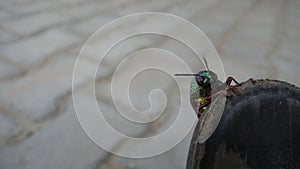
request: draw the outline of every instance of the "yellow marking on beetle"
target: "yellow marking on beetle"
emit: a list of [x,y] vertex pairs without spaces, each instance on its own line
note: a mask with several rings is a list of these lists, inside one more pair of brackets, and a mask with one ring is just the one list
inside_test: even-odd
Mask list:
[[200,98],[199,97],[198,102],[201,104],[205,103],[206,99],[205,101],[205,98]]

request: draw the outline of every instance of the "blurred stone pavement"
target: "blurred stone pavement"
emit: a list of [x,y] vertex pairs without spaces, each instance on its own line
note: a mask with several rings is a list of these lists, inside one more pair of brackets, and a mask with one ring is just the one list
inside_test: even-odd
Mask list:
[[[296,0],[168,0],[128,0],[122,1],[98,0],[1,0],[0,5],[0,164],[0,169],[159,169],[184,169],[191,133],[175,148],[159,156],[145,159],[128,159],[115,156],[101,149],[88,138],[81,128],[75,113],[72,100],[72,75],[75,62],[81,48],[87,39],[99,28],[110,21],[131,13],[152,11],[170,13],[186,19],[200,28],[210,39],[216,47],[223,63],[226,74],[234,77],[241,82],[251,77],[278,79],[300,86],[300,81],[298,73],[300,73],[300,17],[300,1]],[[82,97],[91,97],[84,94],[89,88],[84,85],[88,80],[84,74],[79,83],[74,85],[76,89],[82,91]],[[124,125],[123,129],[129,131],[129,134],[142,134],[148,130]],[[107,85],[97,85],[96,94],[100,102]],[[92,59],[86,59],[86,67],[94,63]],[[97,81],[105,80],[106,75],[98,77]],[[119,149],[122,145],[116,144]]]

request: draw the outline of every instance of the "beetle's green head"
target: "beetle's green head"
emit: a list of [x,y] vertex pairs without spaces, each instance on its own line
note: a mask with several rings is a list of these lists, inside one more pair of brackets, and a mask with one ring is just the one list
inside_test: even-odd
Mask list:
[[205,95],[204,89],[207,87],[211,87],[207,85],[210,84],[212,79],[212,75],[213,77],[215,74],[209,71],[205,70],[203,71],[201,71],[197,74],[195,74],[195,78],[192,79],[190,90],[191,99],[195,99],[203,97],[207,97]]

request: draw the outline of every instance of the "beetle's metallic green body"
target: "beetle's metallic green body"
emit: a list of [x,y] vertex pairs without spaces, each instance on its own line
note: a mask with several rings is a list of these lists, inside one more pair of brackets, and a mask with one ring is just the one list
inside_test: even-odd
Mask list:
[[214,84],[214,83],[218,81],[216,74],[210,71],[203,70],[205,71],[200,71],[192,80],[190,88],[190,97],[191,103],[196,112],[197,112],[198,116],[201,115],[202,112],[206,110],[209,105],[211,101],[211,98],[208,97],[211,96],[212,87]]
[[[212,97],[216,96],[220,94],[226,94],[224,95],[229,96],[231,95],[228,91],[227,93],[227,88],[231,89],[235,94],[239,95],[239,91],[233,86],[232,87],[231,82],[234,81],[237,85],[238,83],[234,78],[230,77],[227,78],[225,83],[220,82],[217,77],[217,75],[213,72],[209,70],[205,70],[201,71],[197,74],[175,74],[175,76],[193,76],[196,78],[193,78],[191,83],[190,90],[190,100],[192,105],[198,116],[199,118],[203,112],[207,109],[211,102]],[[203,58],[204,61],[207,69],[208,69],[208,65],[206,60],[207,59]],[[254,83],[256,81],[251,78],[250,80]],[[212,92],[212,88],[216,89],[213,94]]]

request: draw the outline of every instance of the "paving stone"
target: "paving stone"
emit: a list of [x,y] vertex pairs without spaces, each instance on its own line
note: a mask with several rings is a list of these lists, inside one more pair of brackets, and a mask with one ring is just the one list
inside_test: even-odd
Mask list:
[[[132,29],[131,25],[135,25],[138,28],[145,28],[146,30],[151,27],[155,26],[151,20],[145,20],[141,21],[137,20],[132,23],[127,23],[120,28],[116,28],[113,30],[108,31],[100,36],[100,34],[95,34],[93,38],[89,40],[89,50],[83,53],[87,57],[92,58],[96,60],[98,58],[98,54],[106,52],[106,50],[113,46],[106,46],[111,43],[115,36],[116,37],[123,35],[124,37],[124,32],[130,32]],[[146,48],[153,47],[159,47],[156,41],[152,41],[151,37],[138,36],[134,37],[131,37],[120,43],[116,45],[111,49],[103,62],[107,62],[110,65],[118,63],[125,57],[130,55],[132,52]],[[176,25],[167,24],[163,27],[164,31],[175,29]],[[116,68],[113,66],[111,66],[111,68]]]
[[[174,5],[166,9],[167,12],[178,16],[189,20],[193,22],[195,25],[195,20],[196,20],[203,17],[207,10],[208,9],[215,5],[220,1],[218,0],[214,0],[208,1],[210,0],[207,0],[203,1],[187,1],[189,2],[183,1],[178,1],[178,5]],[[190,12],[185,12],[188,11]],[[191,20],[189,19],[192,18]]]
[[19,74],[22,72],[22,69],[18,67],[15,65],[9,64],[11,63],[6,63],[5,61],[1,61],[0,59],[0,80],[3,79],[9,78]]
[[246,21],[240,21],[242,22],[234,32],[232,36],[236,35],[244,39],[254,38],[257,40],[264,41],[268,41],[265,43],[273,43],[271,42],[274,38],[274,37],[273,33],[278,16],[278,11],[281,9],[277,9],[280,7],[280,3],[267,4],[263,3],[264,4],[253,9],[252,8],[253,12],[249,13],[246,17]]
[[[217,46],[221,45],[223,39],[223,35],[228,32],[235,28],[232,27],[248,8],[250,8],[253,3],[253,1],[249,1],[242,3],[232,2],[234,1],[219,2],[217,1],[209,7],[208,8],[208,9],[212,8],[205,13],[203,14],[193,18],[192,22],[204,32],[209,38],[213,43],[213,44]],[[236,6],[236,10],[230,10],[232,6]]]
[[29,15],[27,14],[42,12],[50,9],[54,7],[55,5],[55,3],[47,1],[29,1],[29,2],[22,4],[18,3],[14,5],[9,6],[6,10],[15,15],[23,17],[21,16],[23,15]]
[[3,9],[4,8],[10,4],[12,4],[12,1],[1,1],[0,3],[0,7]]
[[151,11],[159,12],[166,9],[166,8],[170,7],[171,4],[175,4],[181,1],[181,0],[172,1],[172,3],[171,3],[168,1],[162,1],[156,0],[154,1],[132,1],[129,3],[127,3],[119,8],[115,10],[114,9],[114,14],[116,14],[120,16],[128,15],[134,13],[148,12]]
[[59,13],[53,12],[47,12],[45,13],[40,13],[33,15],[28,16],[10,20],[3,23],[2,24],[3,27],[7,29],[15,32],[23,36],[27,36],[34,33],[47,28],[56,24],[63,23],[67,21],[68,17],[57,14]]
[[[260,62],[269,63],[265,60],[255,61],[249,62],[250,59],[246,61],[243,59],[237,57],[225,58],[225,55],[224,58],[222,58],[221,57],[225,72],[225,73],[227,77],[230,76],[234,77],[237,81],[242,82],[247,80],[250,78],[259,79],[272,78],[269,76],[270,66],[264,66],[266,65]],[[245,53],[241,53],[242,56]]]
[[300,18],[300,13],[298,9],[298,6],[297,5],[289,4],[289,11],[287,11],[287,15],[288,15],[286,23],[287,24],[286,28],[289,29],[293,29],[291,30],[295,32],[295,35],[299,35],[298,30],[299,32],[300,25],[299,16]]
[[299,39],[294,37],[289,37],[291,38],[283,38],[281,46],[279,50],[280,55],[284,58],[291,59],[293,60],[293,62],[298,60],[300,51],[299,47],[300,37]]
[[297,77],[299,77],[297,73],[300,72],[300,70],[299,66],[300,62],[298,58],[295,57],[299,57],[298,55],[293,58],[291,56],[287,57],[284,55],[280,55],[275,59],[274,60],[275,65],[276,63],[278,77],[277,79],[281,80],[286,81],[295,85],[300,86],[300,79]]
[[21,130],[21,126],[20,126],[11,119],[7,117],[3,114],[2,113],[1,111],[0,114],[0,129],[1,127],[0,134],[0,142],[3,141],[11,136],[15,135],[17,133]]
[[242,38],[238,39],[233,39],[227,43],[224,47],[222,51],[221,58],[224,65],[224,69],[227,75],[227,76],[231,76],[235,77],[238,81],[244,81],[251,77],[256,78],[268,78],[268,71],[270,68],[270,62],[266,61],[265,55],[271,47],[268,44],[258,43],[260,41],[252,41],[254,42],[243,40]]
[[299,6],[292,6],[292,4],[289,4],[289,11],[286,11],[287,14],[289,14],[289,19],[290,17],[291,21],[296,22],[296,24],[299,24],[299,21],[298,16],[300,16],[300,13],[298,9],[297,11],[297,7]]
[[281,45],[278,49],[273,58],[273,61],[277,68],[276,73],[278,74],[278,78],[282,80],[286,80],[289,82],[299,86],[300,84],[299,77],[298,79],[297,73],[292,73],[295,72],[299,72],[300,70],[299,66],[300,62],[299,57],[299,53],[300,51],[298,45],[300,42],[300,38],[296,38],[295,36],[291,37],[292,36],[285,36],[282,41]]
[[41,62],[51,54],[65,48],[70,46],[78,42],[80,40],[76,36],[65,31],[60,29],[52,29],[39,35],[26,39],[16,42],[12,44],[2,45],[0,48],[0,54],[8,59],[12,60],[25,66],[30,67],[33,65]]
[[[229,38],[229,39],[225,45],[224,43],[224,55],[230,56],[233,57],[239,57],[245,59],[263,59],[268,51],[271,50],[272,44],[267,43],[264,41],[260,41],[260,39],[252,38],[254,39],[248,38],[250,39],[245,39],[242,37],[236,36],[232,36],[232,38]],[[228,52],[228,54],[225,53]]]
[[100,4],[88,2],[80,5],[72,6],[68,8],[64,8],[58,11],[61,15],[64,15],[69,17],[73,19],[78,19],[76,20],[82,19],[84,22],[85,18],[89,19],[90,16],[94,16],[92,15],[98,13],[105,9],[105,4],[102,5]]
[[256,24],[253,24],[249,23],[251,24],[246,24],[242,27],[236,31],[236,35],[239,36],[240,39],[252,39],[254,38],[258,40],[259,41],[266,41],[266,43],[271,43],[274,37],[272,28],[271,28],[268,26],[264,26]]
[[294,26],[290,24],[286,24],[288,25],[285,27],[286,32],[285,30],[284,35],[287,41],[291,40],[293,44],[294,43],[298,43],[300,40],[300,34],[298,33],[298,29]]
[[[115,109],[114,104],[110,98],[110,85],[109,81],[104,81],[106,82],[96,82],[96,86],[95,90],[99,108],[104,116],[108,124],[112,127],[117,131],[121,133],[130,137],[135,137],[143,134],[147,129],[148,125],[145,125],[132,122],[126,119]],[[132,109],[126,108],[122,109],[124,111],[128,111]]]
[[90,17],[80,22],[70,26],[70,29],[74,30],[83,34],[89,35],[90,36],[99,29],[103,26],[111,21],[112,21],[117,18],[110,15],[104,14],[100,14],[102,15],[97,15],[93,17]]
[[9,32],[5,31],[1,29],[0,30],[0,43],[4,43],[8,42],[17,38],[17,36]]
[[18,5],[22,5],[33,2],[33,0],[13,0],[9,2],[11,3],[9,4]]
[[9,17],[9,16],[8,12],[1,10],[0,13],[0,21]]
[[45,123],[40,129],[36,131],[28,138],[15,145],[6,146],[0,148],[0,158],[1,168],[26,169],[44,168],[45,169],[55,168],[66,169],[73,169],[92,168],[101,160],[105,157],[107,153],[94,144],[83,131],[76,117],[70,97],[65,104],[67,108],[60,116]]
[[[111,160],[109,163],[101,165],[98,169],[105,169],[116,168],[117,165],[121,168],[132,169],[137,169],[141,168],[146,169],[158,168],[171,169],[182,169],[186,167],[186,162],[188,154],[189,146],[192,135],[192,133],[193,129],[182,142],[181,142],[175,147],[169,151],[157,156],[143,159],[135,159],[121,158],[113,155],[111,156]],[[136,144],[135,146],[141,147],[144,149],[148,148],[146,147],[137,143],[135,143]]]
[[221,40],[222,34],[226,31],[228,27],[228,23],[220,22],[215,20],[211,20],[206,18],[203,19],[199,21],[201,22],[198,21],[194,23],[205,33],[212,42],[214,45],[218,45],[219,41]]
[[[72,82],[72,75],[76,58],[72,57],[57,57],[52,60],[48,62],[48,64],[40,69],[34,70],[27,75],[13,81],[6,82],[1,85],[1,94],[0,99],[2,104],[9,105],[10,110],[12,111],[21,113],[35,120],[41,119],[49,113],[56,110],[57,99],[59,98],[71,90]],[[92,76],[92,72],[88,72],[90,66],[94,63],[88,62],[80,64],[86,67],[87,72],[83,72],[82,74],[79,74],[79,78],[78,83],[81,83],[88,79]]]
[[87,2],[90,0],[62,0],[64,1],[58,0],[54,0],[63,5],[74,5],[79,4],[79,6],[81,2]]

